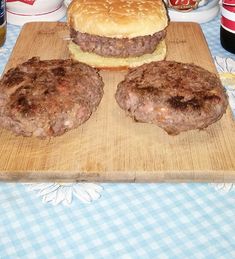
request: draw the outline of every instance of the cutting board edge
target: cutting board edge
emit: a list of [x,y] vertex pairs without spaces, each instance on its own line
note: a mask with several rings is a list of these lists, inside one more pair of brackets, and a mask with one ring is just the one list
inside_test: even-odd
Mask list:
[[175,171],[170,171],[130,171],[127,173],[126,171],[100,172],[95,172],[63,171],[63,175],[60,171],[51,171],[50,176],[46,175],[47,171],[25,172],[27,171],[10,172],[5,171],[0,172],[0,181],[13,182],[55,182],[101,182],[106,183],[110,182],[125,183],[150,183],[165,182],[169,183],[196,182],[224,182],[235,182],[235,170],[227,170],[229,171],[221,170],[193,171],[188,170],[180,171]]

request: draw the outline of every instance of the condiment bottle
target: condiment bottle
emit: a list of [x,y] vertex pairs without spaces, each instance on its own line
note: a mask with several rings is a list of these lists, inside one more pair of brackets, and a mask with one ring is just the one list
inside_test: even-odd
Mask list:
[[223,0],[222,11],[221,23],[220,32],[220,38],[221,44],[223,47],[225,49],[230,52],[235,54],[235,0]]
[[0,0],[0,47],[4,44],[6,37],[6,4],[5,0]]

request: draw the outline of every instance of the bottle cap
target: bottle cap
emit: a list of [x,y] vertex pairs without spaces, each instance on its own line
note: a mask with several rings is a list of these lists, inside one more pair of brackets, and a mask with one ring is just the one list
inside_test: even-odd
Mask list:
[[226,30],[230,32],[235,33],[235,0],[223,0],[223,2],[221,14],[221,26]]

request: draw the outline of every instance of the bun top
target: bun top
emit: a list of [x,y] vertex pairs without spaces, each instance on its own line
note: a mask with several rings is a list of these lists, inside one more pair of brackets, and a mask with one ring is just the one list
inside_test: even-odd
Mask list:
[[116,38],[131,38],[139,36],[151,35],[164,29],[168,24],[168,18],[165,6],[162,0],[73,0],[68,9],[67,18],[68,16],[68,25],[77,31],[94,35]]

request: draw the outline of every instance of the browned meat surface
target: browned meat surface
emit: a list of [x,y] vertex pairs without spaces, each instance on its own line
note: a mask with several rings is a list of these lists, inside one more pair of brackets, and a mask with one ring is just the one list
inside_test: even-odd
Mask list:
[[87,65],[69,60],[53,60],[41,61],[37,58],[32,58],[26,62],[17,66],[17,67],[9,70],[3,77],[0,82],[0,126],[13,131],[16,135],[33,136],[41,138],[60,135],[71,129],[75,128],[86,121],[96,109],[102,99],[103,93],[103,82],[97,71]]
[[202,129],[215,122],[220,119],[225,112],[228,104],[227,97],[219,79],[216,75],[198,66],[191,64],[178,63],[173,61],[161,61],[143,65],[135,69],[130,70],[123,81],[119,84],[115,96],[117,102],[121,108],[127,112],[135,121],[151,123],[155,124],[164,129],[169,134],[176,135],[183,131],[195,129]]
[[120,39],[118,38],[111,38],[94,35],[91,35],[86,33],[82,33],[71,29],[70,33],[72,38],[73,42],[80,46],[81,49],[86,52],[92,52],[102,56],[123,57],[131,57],[140,56],[149,53],[153,53],[156,47],[161,40],[165,38],[166,34],[165,30],[158,32],[152,35],[142,36],[129,39],[125,38]]

